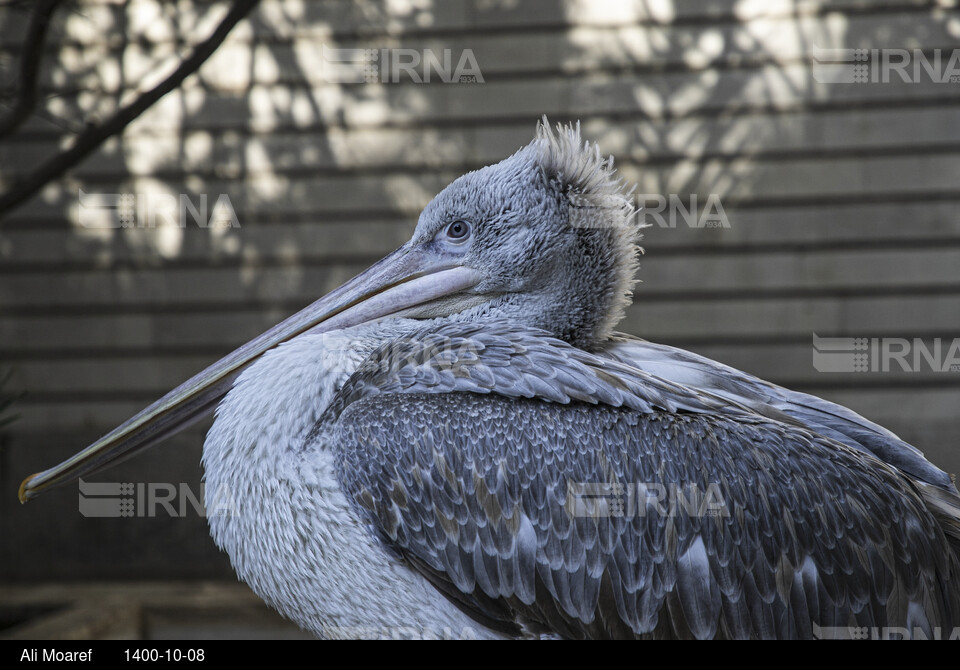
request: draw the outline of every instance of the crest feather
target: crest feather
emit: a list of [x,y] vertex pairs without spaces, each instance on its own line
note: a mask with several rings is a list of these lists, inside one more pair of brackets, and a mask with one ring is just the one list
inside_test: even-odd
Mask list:
[[622,319],[626,308],[631,303],[639,257],[644,251],[638,244],[642,236],[640,230],[645,226],[638,223],[637,211],[632,201],[634,187],[628,188],[623,178],[616,174],[613,156],[603,157],[597,144],[581,140],[580,123],[564,125],[558,124],[554,130],[545,116],[538,125],[535,139],[529,147],[534,153],[534,160],[541,168],[547,178],[555,182],[567,197],[569,208],[569,225],[580,228],[609,230],[610,255],[614,258],[612,299],[605,318],[595,334],[598,341],[608,337],[617,323]]

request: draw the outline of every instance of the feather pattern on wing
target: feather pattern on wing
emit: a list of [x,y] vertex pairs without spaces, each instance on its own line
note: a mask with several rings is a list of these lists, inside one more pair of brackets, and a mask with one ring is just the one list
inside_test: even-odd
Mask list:
[[560,346],[537,331],[500,326],[449,325],[384,345],[348,380],[316,428],[305,449],[335,448],[342,487],[377,535],[470,616],[504,630],[549,631],[568,637],[823,637],[854,626],[914,626],[928,636],[934,626],[951,626],[960,619],[960,566],[954,553],[942,553],[943,531],[909,480],[870,454],[611,359]]
[[766,416],[788,422],[792,420],[823,435],[872,454],[920,480],[957,492],[950,476],[928,461],[919,450],[900,439],[890,431],[866,419],[847,408],[817,397],[781,387],[744,372],[688,351],[617,333],[603,348],[600,354],[667,380],[730,400]]

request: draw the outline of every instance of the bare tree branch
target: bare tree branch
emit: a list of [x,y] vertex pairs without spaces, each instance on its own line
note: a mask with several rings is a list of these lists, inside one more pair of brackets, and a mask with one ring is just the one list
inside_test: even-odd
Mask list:
[[12,187],[0,197],[0,217],[31,197],[46,184],[62,175],[66,171],[80,162],[111,136],[119,132],[162,97],[179,86],[186,78],[197,70],[220,45],[235,25],[248,15],[260,0],[237,0],[214,32],[202,43],[195,47],[193,51],[170,76],[153,89],[145,93],[101,124],[89,128],[79,135],[70,148],[47,161],[34,171],[14,183]]
[[38,75],[43,55],[44,43],[52,15],[62,0],[38,0],[30,20],[20,60],[20,76],[16,102],[4,118],[0,119],[0,139],[14,132],[32,113],[37,101]]

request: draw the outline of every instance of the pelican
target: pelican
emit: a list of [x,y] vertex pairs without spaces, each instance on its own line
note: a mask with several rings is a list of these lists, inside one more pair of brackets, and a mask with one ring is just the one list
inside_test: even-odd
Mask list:
[[889,627],[930,638],[960,625],[960,497],[950,477],[893,434],[842,406],[774,385],[697,355],[614,332],[632,293],[639,251],[639,228],[627,186],[595,144],[581,140],[579,124],[552,127],[543,119],[532,142],[501,162],[457,178],[425,207],[410,241],[341,287],[214,364],[66,462],[26,479],[19,490],[21,501],[146,449],[218,406],[203,449],[208,509],[225,490],[236,505],[209,516],[210,532],[241,578],[272,607],[318,637],[416,637],[707,638],[811,638]]

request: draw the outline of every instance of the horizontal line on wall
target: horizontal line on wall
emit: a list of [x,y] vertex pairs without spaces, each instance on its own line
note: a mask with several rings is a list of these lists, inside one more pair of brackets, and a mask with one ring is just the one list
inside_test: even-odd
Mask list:
[[[812,288],[756,289],[728,289],[712,291],[652,291],[643,286],[635,294],[634,305],[641,305],[646,303],[706,301],[710,302],[747,300],[760,302],[788,299],[829,299],[914,297],[919,296],[931,297],[960,295],[960,284],[930,285],[835,288],[825,289]],[[93,303],[89,304],[17,305],[3,307],[4,317],[97,316],[105,315],[216,314],[276,310],[291,314],[307,306],[309,302],[283,300],[273,301],[240,300],[227,302],[222,301],[189,303],[137,304]]]
[[[197,257],[184,259],[152,257],[139,264],[135,258],[122,258],[106,264],[94,259],[65,259],[19,262],[13,258],[0,260],[0,276],[31,274],[59,274],[70,272],[111,273],[120,271],[141,272],[189,270],[208,270],[293,269],[356,266],[358,271],[380,259],[380,254],[359,254],[305,255],[293,259],[282,256],[261,256],[255,259],[245,258],[239,255],[210,258]],[[941,250],[960,247],[960,234],[954,236],[911,238],[881,238],[873,237],[800,241],[771,241],[730,243],[686,242],[673,246],[651,246],[649,240],[640,241],[648,250],[646,257],[662,258],[744,256],[771,254],[820,254],[881,251],[886,250]],[[724,235],[724,231],[704,229],[701,234],[715,240]],[[698,232],[683,232],[694,236]],[[647,228],[648,234],[656,228]]]

